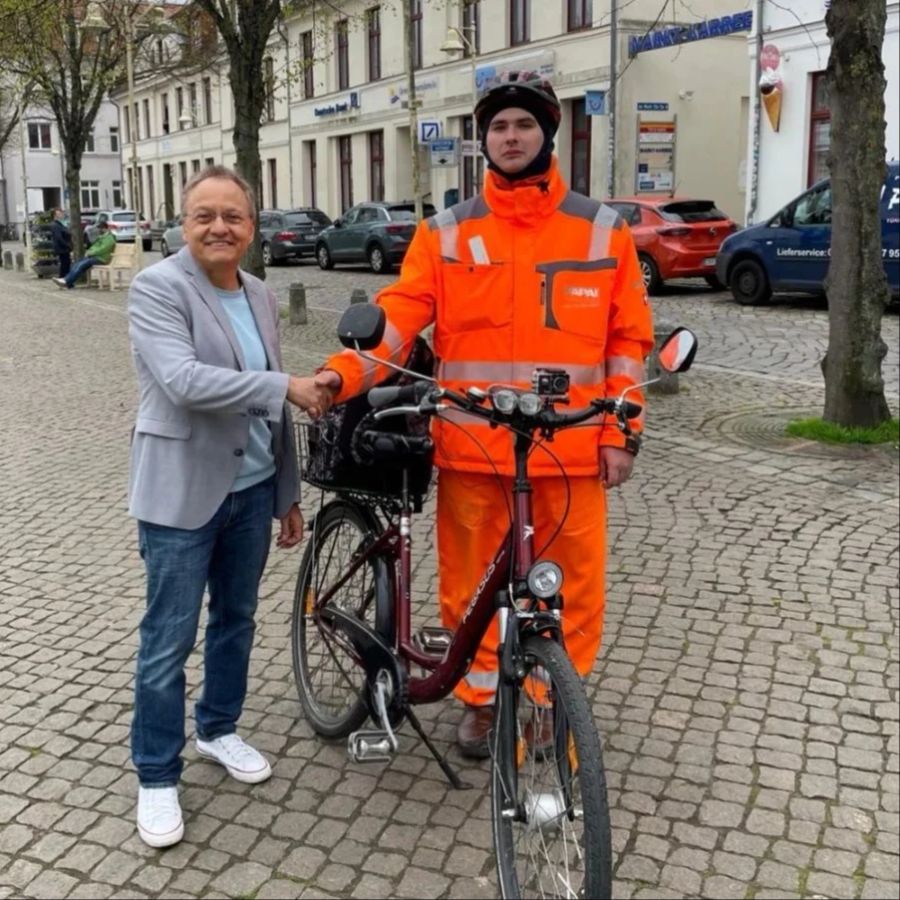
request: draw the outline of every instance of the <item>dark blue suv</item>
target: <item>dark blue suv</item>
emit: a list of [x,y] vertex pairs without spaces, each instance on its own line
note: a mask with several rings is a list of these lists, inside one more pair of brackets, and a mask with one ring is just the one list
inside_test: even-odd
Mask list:
[[[831,231],[831,181],[826,179],[814,185],[764,223],[741,230],[725,239],[717,254],[716,273],[720,281],[728,286],[739,304],[752,305],[766,303],[774,292],[824,293],[824,282],[830,261]],[[893,161],[888,164],[881,197],[882,252],[892,299],[900,299],[900,163]]]

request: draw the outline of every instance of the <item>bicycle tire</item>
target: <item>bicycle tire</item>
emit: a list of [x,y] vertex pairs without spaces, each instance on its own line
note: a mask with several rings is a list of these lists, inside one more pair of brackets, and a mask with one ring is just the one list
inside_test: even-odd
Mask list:
[[[368,708],[364,699],[365,673],[349,640],[327,627],[315,613],[314,600],[331,582],[345,573],[351,556],[369,536],[380,532],[380,524],[372,511],[354,502],[339,498],[324,506],[314,519],[296,583],[291,624],[291,640],[294,675],[299,699],[305,715],[315,732],[325,738],[343,738],[359,728],[368,716]],[[389,644],[393,638],[393,571],[384,557],[372,557],[329,601],[367,621]]]
[[[525,678],[514,684],[500,684],[496,700],[491,769],[492,826],[500,892],[502,898],[539,897],[574,897],[607,898],[611,897],[612,857],[609,810],[601,747],[583,684],[563,648],[552,639],[532,635],[523,641],[522,649],[526,667]],[[515,782],[515,808],[521,815],[515,820],[504,815]],[[531,721],[531,736],[544,734],[546,723],[549,741],[540,747],[537,739],[526,741]],[[546,690],[538,703],[534,695]]]

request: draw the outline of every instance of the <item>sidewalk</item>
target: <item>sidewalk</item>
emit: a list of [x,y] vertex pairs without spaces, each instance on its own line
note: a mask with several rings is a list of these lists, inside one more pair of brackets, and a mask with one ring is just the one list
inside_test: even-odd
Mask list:
[[[801,412],[820,413],[823,393],[816,370],[827,314],[805,302],[747,311],[722,296],[695,291],[654,300],[657,318],[697,329],[702,350],[679,395],[652,399],[647,440],[632,481],[611,496],[607,615],[602,655],[588,684],[604,748],[613,811],[617,898],[896,897],[900,876],[900,743],[898,622],[900,546],[897,452],[889,449],[830,449],[782,439],[776,428]],[[341,747],[316,740],[303,718],[293,685],[289,628],[299,553],[273,551],[263,590],[243,733],[274,761],[274,778],[259,787],[237,784],[187,746],[182,799],[188,832],[182,845],[154,852],[138,841],[133,822],[136,785],[127,746],[137,625],[143,601],[143,574],[124,500],[135,395],[122,292],[72,291],[0,270],[0,635],[0,897],[495,897],[486,768],[451,757],[474,790],[453,791],[408,727],[403,730],[402,752],[389,766],[354,766]],[[285,363],[307,373],[335,347],[330,274],[298,269],[323,298],[306,328],[284,327]],[[417,619],[434,618],[433,521],[429,511],[415,525]],[[449,700],[420,711],[427,731],[442,749],[452,742],[459,713]],[[889,396],[896,412],[898,319],[885,319]],[[196,653],[187,674],[192,698],[202,677]],[[312,513],[319,497],[309,490],[303,504]]]

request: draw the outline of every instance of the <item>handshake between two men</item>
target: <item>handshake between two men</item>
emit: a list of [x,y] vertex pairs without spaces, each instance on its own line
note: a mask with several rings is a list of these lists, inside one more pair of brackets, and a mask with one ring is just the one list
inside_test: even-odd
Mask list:
[[291,375],[289,381],[287,395],[287,400],[294,405],[306,411],[311,417],[316,418],[324,414],[333,404],[334,398],[341,388],[341,376],[333,370],[324,370],[312,376],[301,377]]

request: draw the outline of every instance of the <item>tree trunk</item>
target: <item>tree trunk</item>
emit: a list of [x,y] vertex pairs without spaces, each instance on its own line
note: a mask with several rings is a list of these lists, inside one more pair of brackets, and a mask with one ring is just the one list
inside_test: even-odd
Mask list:
[[890,418],[880,367],[888,349],[881,337],[881,320],[890,296],[882,259],[882,242],[879,203],[886,172],[884,70],[881,54],[887,13],[884,0],[834,0],[825,18],[832,46],[826,75],[831,99],[831,144],[829,161],[832,195],[832,236],[830,265],[826,283],[829,311],[829,344],[822,365],[826,390],[824,419],[844,426],[874,426]]
[[[249,183],[256,197],[257,213],[261,205],[262,191],[262,180],[259,144],[260,120],[265,99],[261,79],[258,84],[252,80],[253,67],[245,64],[236,66],[233,60],[230,69],[230,82],[235,104],[235,126],[233,132],[233,144],[235,149],[237,170]],[[265,267],[263,262],[260,235],[257,227],[253,240],[245,254],[241,264],[244,269],[262,279],[266,277]]]
[[84,254],[83,230],[81,226],[81,214],[80,191],[81,159],[76,162],[67,157],[66,166],[66,185],[69,196],[69,202],[68,206],[73,258],[78,259],[82,258]]

